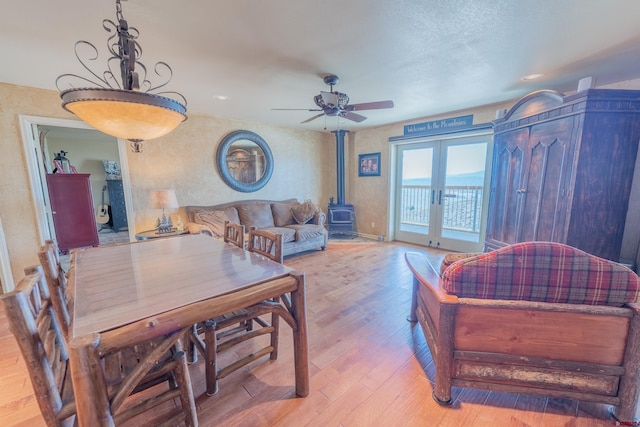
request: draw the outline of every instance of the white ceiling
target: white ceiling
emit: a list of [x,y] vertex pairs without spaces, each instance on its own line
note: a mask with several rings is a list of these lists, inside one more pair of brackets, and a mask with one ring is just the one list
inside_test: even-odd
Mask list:
[[[272,107],[314,109],[313,96],[328,88],[321,77],[331,72],[341,78],[335,89],[350,95],[351,104],[392,99],[396,108],[360,112],[369,118],[360,124],[347,121],[339,127],[354,130],[434,115],[514,99],[536,89],[553,89],[565,92],[576,91],[578,79],[593,75],[598,85],[640,77],[640,1],[634,0],[294,0],[129,0],[122,3],[124,18],[140,31],[141,61],[151,70],[158,60],[170,64],[175,75],[168,88],[184,94],[188,101],[188,114],[200,113],[305,129],[323,130],[325,121],[322,117],[304,125],[299,123],[317,113],[305,111],[272,111]],[[101,74],[106,68],[106,44],[108,33],[102,29],[102,19],[115,20],[115,0],[38,0],[5,2],[0,17],[1,82],[55,90],[55,77],[66,72],[88,76],[74,56],[74,43],[81,39],[97,45],[101,55],[94,69]],[[525,82],[520,77],[532,73],[545,73],[540,80]],[[326,122],[328,130],[337,128],[334,117]],[[218,101],[216,95],[230,96],[228,101]]]

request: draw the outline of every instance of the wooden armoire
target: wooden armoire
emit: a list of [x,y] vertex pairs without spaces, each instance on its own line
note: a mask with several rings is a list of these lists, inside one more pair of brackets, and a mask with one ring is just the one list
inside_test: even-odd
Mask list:
[[492,250],[509,244],[526,241],[553,241],[567,244],[601,257],[615,261],[619,260],[640,136],[640,91],[590,89],[568,96],[552,91],[536,91],[522,98],[500,119],[494,120],[494,147],[485,250]]
[[95,215],[95,210],[91,190],[89,174],[47,174],[46,176],[53,221],[55,229],[56,239],[60,250],[65,253],[70,249],[88,246],[98,246],[99,240]]

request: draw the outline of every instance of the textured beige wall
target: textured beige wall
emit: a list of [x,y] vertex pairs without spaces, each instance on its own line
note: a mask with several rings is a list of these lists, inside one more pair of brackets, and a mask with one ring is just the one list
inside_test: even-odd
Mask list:
[[[277,200],[289,198],[310,199],[324,209],[335,180],[334,174],[325,172],[335,170],[331,134],[280,128],[267,125],[220,118],[192,115],[186,122],[165,137],[157,140],[145,142],[142,153],[127,153],[135,214],[135,227],[137,231],[152,229],[159,212],[148,208],[148,195],[151,190],[165,188],[174,188],[180,206],[191,205],[209,205],[244,199],[264,199]],[[274,158],[274,171],[270,180],[264,188],[252,193],[237,192],[226,185],[219,176],[215,164],[216,149],[226,134],[237,129],[249,130],[261,136],[268,143]],[[184,221],[185,216],[181,208],[181,216]],[[174,221],[176,212],[171,211]]]
[[39,241],[36,228],[36,222],[20,128],[18,115],[27,115],[69,119],[70,115],[60,107],[60,101],[57,92],[17,86],[0,83],[0,150],[3,154],[0,158],[0,168],[3,172],[0,181],[0,216],[6,236],[8,253],[10,257],[13,277],[17,280],[24,275],[23,268],[37,262],[37,252]]
[[[142,153],[136,154],[129,152],[123,162],[127,162],[131,180],[134,218],[133,230],[151,229],[159,212],[148,209],[148,190],[163,188],[175,188],[180,206],[191,204],[213,204],[239,199],[259,198],[270,199],[283,199],[293,197],[303,200],[310,199],[325,209],[329,197],[335,190],[335,152],[333,134],[289,129],[253,123],[203,116],[193,115],[175,131],[157,140],[145,142]],[[37,234],[36,223],[18,115],[24,115],[68,119],[75,117],[61,108],[57,92],[0,83],[0,149],[3,154],[0,158],[0,166],[4,172],[0,181],[0,215],[5,232],[14,280],[23,276],[23,267],[38,262],[36,253],[41,239]],[[227,187],[218,176],[215,165],[215,150],[220,141],[227,133],[240,129],[250,130],[262,136],[270,146],[275,160],[274,174],[266,187],[254,193],[239,193]]]

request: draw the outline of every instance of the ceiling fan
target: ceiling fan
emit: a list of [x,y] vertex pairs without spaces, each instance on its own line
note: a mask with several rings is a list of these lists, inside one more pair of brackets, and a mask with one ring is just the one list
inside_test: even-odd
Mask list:
[[358,123],[363,121],[367,118],[353,111],[393,108],[394,104],[392,100],[353,104],[349,104],[349,98],[347,94],[339,92],[333,90],[333,86],[338,83],[339,79],[336,75],[331,74],[324,76],[323,81],[331,87],[330,92],[322,91],[314,97],[314,102],[320,108],[314,109],[272,109],[275,110],[304,110],[313,112],[320,111],[322,112],[300,123],[306,123],[323,116],[333,117],[338,116]]

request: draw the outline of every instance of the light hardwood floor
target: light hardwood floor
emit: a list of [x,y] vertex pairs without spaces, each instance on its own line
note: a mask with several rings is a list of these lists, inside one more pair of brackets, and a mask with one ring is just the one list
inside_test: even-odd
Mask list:
[[[404,263],[404,253],[409,250],[420,251],[437,261],[444,252],[394,243],[377,243],[363,244],[332,240],[325,252],[312,251],[285,259],[285,264],[306,273],[311,385],[311,394],[305,398],[295,398],[291,334],[284,322],[281,331],[279,358],[276,362],[264,358],[222,380],[219,393],[211,398],[205,394],[203,363],[191,364],[191,373],[201,426],[475,426],[533,426],[610,426],[614,424],[608,416],[606,407],[566,400],[466,389],[455,389],[453,407],[441,407],[431,397],[434,372],[431,357],[420,327],[405,320],[409,310],[412,278]],[[42,421],[25,368],[13,337],[8,330],[4,313],[0,308],[0,426],[43,426]],[[238,357],[234,351],[221,357],[227,362]],[[251,350],[251,342],[236,352]]]

